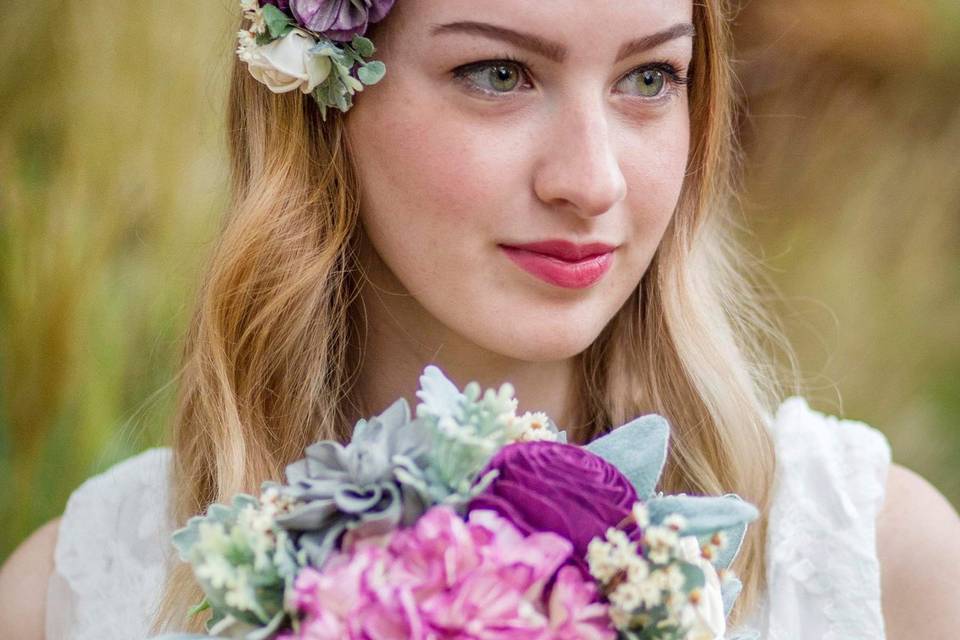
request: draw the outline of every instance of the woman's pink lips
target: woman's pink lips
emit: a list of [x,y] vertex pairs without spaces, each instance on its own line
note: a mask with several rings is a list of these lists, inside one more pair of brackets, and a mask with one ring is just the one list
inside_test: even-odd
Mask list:
[[600,280],[609,269],[613,260],[613,251],[591,256],[577,261],[567,261],[553,256],[508,246],[500,245],[500,247],[514,263],[533,275],[551,284],[566,288],[585,288]]

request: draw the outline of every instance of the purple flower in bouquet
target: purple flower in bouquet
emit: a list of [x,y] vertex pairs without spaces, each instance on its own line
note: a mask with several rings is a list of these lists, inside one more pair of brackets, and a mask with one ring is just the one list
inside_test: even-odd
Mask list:
[[618,526],[629,515],[637,497],[633,484],[612,464],[579,446],[543,441],[511,444],[505,447],[491,460],[483,474],[495,469],[500,472],[489,487],[469,503],[468,510],[483,509],[494,510],[512,523],[524,534],[540,531],[555,533],[570,541],[574,548],[573,561],[587,576],[586,552],[591,539],[604,536],[607,528]]
[[[281,635],[279,640],[321,640],[375,638],[386,640],[434,637],[469,639],[502,638],[510,640],[613,640],[616,635],[608,617],[608,605],[599,602],[596,584],[568,566],[560,568],[571,552],[571,543],[552,533],[523,535],[509,522],[491,511],[473,511],[465,522],[449,507],[440,506],[430,509],[413,527],[397,530],[385,541],[361,540],[349,550],[332,557],[321,572],[309,567],[301,571],[294,584],[294,602],[303,616],[298,633]],[[545,591],[553,579],[553,589]]]
[[384,18],[394,5],[395,0],[277,0],[285,3],[289,2],[290,8],[295,18],[302,26],[336,41],[351,41],[354,35],[362,35],[366,32],[368,24],[375,23]]

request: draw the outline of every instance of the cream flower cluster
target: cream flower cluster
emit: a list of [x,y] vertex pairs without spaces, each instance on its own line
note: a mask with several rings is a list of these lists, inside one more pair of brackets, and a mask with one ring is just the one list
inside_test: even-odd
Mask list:
[[259,606],[256,590],[258,574],[271,571],[274,565],[274,555],[287,536],[285,531],[276,529],[275,520],[277,516],[290,510],[294,504],[291,500],[282,496],[274,489],[268,489],[261,495],[259,506],[249,505],[239,511],[236,524],[229,529],[221,522],[202,522],[199,526],[199,537],[197,548],[203,559],[196,567],[197,577],[210,583],[214,588],[224,590],[225,604],[238,610],[256,612]]
[[[275,93],[282,93],[298,89],[308,95],[328,77],[331,71],[331,62],[328,56],[312,55],[309,50],[318,43],[308,32],[300,29],[293,29],[285,36],[262,45],[257,45],[257,36],[267,34],[267,28],[263,13],[257,0],[241,0],[244,17],[249,20],[248,29],[239,31],[237,54],[242,61],[246,62],[251,75]],[[350,77],[352,88],[356,91],[362,90],[362,83]]]
[[352,105],[352,97],[367,85],[376,84],[383,76],[385,68],[382,62],[364,60],[376,50],[371,41],[357,34],[351,42],[336,42],[299,24],[294,18],[272,4],[260,5],[259,0],[240,0],[243,18],[247,21],[246,27],[237,32],[237,57],[246,63],[252,76],[275,93],[284,93],[297,90],[312,95],[318,104],[325,120],[327,107],[334,107],[346,112]]
[[[611,605],[610,616],[616,627],[623,630],[651,627],[682,630],[688,640],[722,640],[725,630],[725,615],[718,573],[709,560],[727,542],[721,531],[702,547],[695,536],[680,536],[687,523],[679,513],[667,516],[660,525],[650,525],[647,507],[638,501],[632,509],[632,516],[643,532],[642,540],[631,540],[623,530],[612,528],[607,530],[605,539],[596,538],[589,544],[587,558],[590,571],[602,586]],[[704,586],[690,589],[684,565],[692,565],[703,572]]]
[[506,433],[508,442],[559,441],[560,437],[558,430],[550,420],[546,413],[540,411],[534,412],[527,411],[521,417],[513,414],[506,417]]

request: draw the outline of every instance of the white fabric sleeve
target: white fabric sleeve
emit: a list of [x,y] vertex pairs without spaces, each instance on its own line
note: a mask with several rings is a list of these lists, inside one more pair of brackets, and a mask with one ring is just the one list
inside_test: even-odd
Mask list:
[[174,558],[166,512],[170,450],[161,448],[148,450],[119,463],[101,474],[90,478],[71,495],[60,523],[54,559],[54,570],[48,585],[45,636],[47,640],[128,640],[146,638],[158,603],[168,564]]
[[885,636],[881,607],[880,568],[876,552],[876,518],[882,506],[891,458],[890,444],[882,433],[863,422],[840,418],[811,409],[805,399],[797,395],[783,401],[770,426],[775,443],[777,467],[767,540],[767,591],[749,627],[760,632],[758,637],[768,640],[816,639],[821,640],[882,640]]

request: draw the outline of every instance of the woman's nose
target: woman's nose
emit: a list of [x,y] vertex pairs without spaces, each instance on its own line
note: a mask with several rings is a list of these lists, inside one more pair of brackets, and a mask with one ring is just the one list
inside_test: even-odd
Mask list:
[[545,127],[540,156],[534,179],[534,189],[539,199],[551,206],[569,210],[582,217],[592,217],[605,213],[626,196],[626,182],[619,163],[615,141],[612,137],[608,115],[602,104],[584,104],[572,108],[559,109],[550,115],[550,125]]

